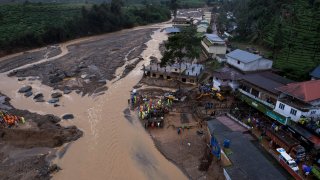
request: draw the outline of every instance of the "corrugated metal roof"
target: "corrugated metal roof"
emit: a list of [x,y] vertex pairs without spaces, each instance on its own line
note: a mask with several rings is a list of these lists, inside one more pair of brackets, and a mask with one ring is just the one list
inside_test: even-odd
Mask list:
[[259,72],[261,73],[249,74],[243,76],[243,80],[248,82],[267,91],[277,94],[278,92],[276,89],[292,81],[282,77],[276,74],[269,72]]
[[174,27],[169,27],[165,29],[166,33],[170,34],[171,33],[177,33],[181,32],[180,28]]
[[238,49],[235,50],[227,54],[226,56],[240,61],[244,63],[247,63],[255,61],[261,59],[262,57],[258,55],[250,53],[249,52]]
[[209,41],[214,42],[223,42],[225,41],[221,39],[218,35],[214,34],[205,34],[205,35]]
[[320,65],[314,69],[310,74],[310,76],[317,78],[320,78]]

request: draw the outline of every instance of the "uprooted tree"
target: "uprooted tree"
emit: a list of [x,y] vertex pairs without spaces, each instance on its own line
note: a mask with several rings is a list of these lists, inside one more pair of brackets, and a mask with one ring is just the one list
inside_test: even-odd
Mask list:
[[201,37],[197,33],[196,27],[190,26],[191,27],[187,27],[183,28],[181,32],[172,36],[169,36],[168,41],[165,42],[165,49],[166,49],[162,58],[161,59],[161,66],[164,66],[168,64],[178,63],[182,63],[185,59],[192,60],[196,58],[199,58],[201,50]]

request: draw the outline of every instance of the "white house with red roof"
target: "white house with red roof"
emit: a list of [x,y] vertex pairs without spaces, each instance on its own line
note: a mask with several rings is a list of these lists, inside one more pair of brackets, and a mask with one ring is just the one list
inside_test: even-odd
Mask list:
[[293,121],[297,122],[302,117],[309,117],[320,118],[320,80],[313,80],[309,81],[294,83],[290,83],[284,86],[275,89],[281,92],[281,94],[277,101],[274,111],[275,111],[286,117],[290,117]]

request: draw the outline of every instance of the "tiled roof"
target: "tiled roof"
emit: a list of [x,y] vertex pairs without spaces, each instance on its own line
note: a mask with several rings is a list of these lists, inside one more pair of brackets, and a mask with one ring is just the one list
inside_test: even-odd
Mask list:
[[315,100],[320,99],[320,80],[312,80],[310,81],[301,82],[295,83],[291,83],[281,87],[277,88],[277,90],[301,100],[305,102],[310,102]]

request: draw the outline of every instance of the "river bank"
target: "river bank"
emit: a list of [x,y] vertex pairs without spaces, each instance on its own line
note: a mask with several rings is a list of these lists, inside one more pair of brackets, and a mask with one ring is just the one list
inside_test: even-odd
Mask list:
[[[158,151],[149,135],[145,132],[136,118],[132,118],[132,123],[125,119],[123,111],[127,108],[128,93],[140,80],[142,76],[141,65],[149,63],[149,59],[152,55],[160,59],[159,44],[167,37],[161,29],[167,27],[166,23],[141,27],[100,36],[83,39],[59,45],[61,53],[55,56],[24,63],[21,67],[6,67],[15,72],[9,78],[6,73],[0,74],[0,83],[2,92],[11,98],[11,102],[17,109],[24,109],[41,114],[53,114],[60,117],[67,113],[73,114],[75,118],[68,121],[64,120],[59,123],[62,127],[74,125],[84,132],[83,137],[72,143],[68,143],[55,149],[59,155],[53,159],[53,163],[58,165],[62,170],[54,174],[53,179],[87,179],[91,178],[98,179],[126,179],[130,178],[145,179],[186,179],[185,175],[171,163]],[[86,82],[92,74],[88,73],[96,70],[90,63],[86,65],[76,77],[79,81],[65,76],[62,81],[53,84],[45,83],[45,79],[49,77],[46,66],[52,64],[62,69],[69,63],[74,66],[83,66],[79,60],[82,55],[87,57],[84,61],[93,62],[99,68],[104,78],[111,74],[110,79],[106,78],[105,82],[96,86]],[[34,93],[42,92],[45,101],[50,100],[50,95],[54,92],[63,92],[65,85],[69,81],[74,82],[83,81],[82,87],[77,87],[69,94],[63,94],[56,107],[47,102],[38,103],[34,101],[32,97],[28,98],[16,92],[21,86],[31,85]],[[109,62],[108,52],[112,54],[114,50],[112,57],[118,59],[116,67]],[[118,39],[123,44],[128,44],[130,48],[123,46],[115,49]],[[27,79],[20,81],[15,75],[19,74]],[[129,67],[132,71],[122,73]],[[94,46],[95,41],[102,46]],[[96,90],[101,87],[106,87],[101,91]],[[110,38],[119,37],[110,42]],[[60,82],[63,86],[54,86]],[[91,80],[97,82],[102,79]],[[36,75],[36,77],[31,77],[28,75]],[[128,40],[134,40],[133,44]],[[6,61],[3,57],[0,61]],[[92,94],[91,97],[85,94]],[[115,60],[110,58],[111,62]],[[129,65],[133,64],[134,68]]]
[[0,98],[5,100],[0,104],[1,109],[6,109],[5,111],[1,111],[1,113],[6,113],[6,116],[11,115],[24,118],[25,123],[20,123],[9,128],[5,127],[3,123],[0,123],[0,173],[1,179],[49,179],[52,173],[59,171],[58,166],[50,163],[50,158],[54,158],[56,150],[54,148],[61,146],[66,143],[76,140],[82,136],[83,132],[76,128],[75,126],[63,127],[59,125],[61,119],[53,115],[41,115],[24,110],[17,109],[10,104],[10,99],[0,93]]

